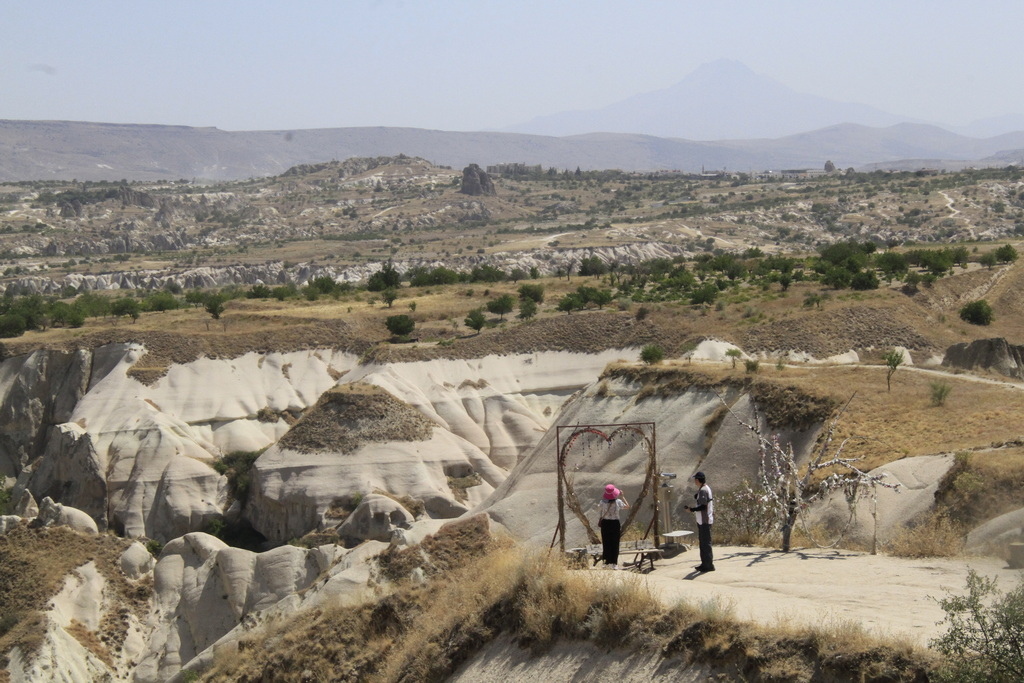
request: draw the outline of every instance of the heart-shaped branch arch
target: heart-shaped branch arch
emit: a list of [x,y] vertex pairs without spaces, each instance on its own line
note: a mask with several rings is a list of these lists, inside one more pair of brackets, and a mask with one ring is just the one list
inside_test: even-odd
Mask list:
[[[581,437],[596,437],[609,447],[616,439],[632,438],[644,448],[647,454],[647,463],[643,485],[639,494],[634,500],[623,527],[629,527],[641,510],[642,504],[654,490],[653,516],[651,524],[657,537],[658,503],[656,493],[657,461],[656,452],[656,431],[654,422],[613,424],[557,426],[557,463],[559,522],[554,536],[561,538],[561,550],[565,548],[565,508],[568,507],[583,526],[591,543],[599,543],[599,537],[585,514],[574,489],[575,470],[567,466],[570,455],[586,443]],[[570,432],[563,442],[561,435],[564,430]]]

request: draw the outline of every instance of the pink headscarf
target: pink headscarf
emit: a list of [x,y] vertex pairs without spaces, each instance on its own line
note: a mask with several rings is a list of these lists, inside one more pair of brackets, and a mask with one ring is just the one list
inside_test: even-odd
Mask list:
[[621,491],[612,484],[607,484],[605,490],[603,497],[606,500],[614,500],[620,496]]

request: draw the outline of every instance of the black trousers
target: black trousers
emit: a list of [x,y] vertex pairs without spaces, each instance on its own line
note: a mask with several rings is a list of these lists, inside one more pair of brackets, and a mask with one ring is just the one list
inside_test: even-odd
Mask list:
[[698,530],[699,550],[701,561],[701,566],[707,568],[713,568],[713,554],[712,549],[711,524],[697,524]]
[[606,565],[618,565],[619,546],[621,531],[621,524],[619,520],[615,519],[602,519],[599,523],[602,538],[603,550],[603,559]]

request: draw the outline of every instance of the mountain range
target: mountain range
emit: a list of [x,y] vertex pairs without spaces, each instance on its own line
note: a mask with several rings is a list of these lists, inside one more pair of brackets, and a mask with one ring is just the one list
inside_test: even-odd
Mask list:
[[811,168],[820,170],[828,160],[840,168],[913,170],[924,166],[952,170],[969,166],[1001,166],[1024,161],[1024,118],[1012,115],[977,122],[968,130],[984,133],[974,136],[925,122],[911,121],[866,105],[843,103],[797,92],[738,63],[724,59],[704,65],[671,88],[634,96],[598,110],[569,112],[542,117],[505,131],[458,132],[396,127],[362,127],[266,131],[225,131],[217,128],[54,121],[0,120],[0,177],[1,181],[48,179],[109,180],[187,178],[225,180],[275,175],[295,165],[358,157],[410,155],[455,168],[513,162],[564,169],[679,170],[690,172],[705,170],[752,171]]

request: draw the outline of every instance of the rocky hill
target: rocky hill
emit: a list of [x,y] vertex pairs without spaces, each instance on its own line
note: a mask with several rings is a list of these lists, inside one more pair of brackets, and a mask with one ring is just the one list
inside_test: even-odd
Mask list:
[[565,137],[489,132],[457,132],[387,127],[233,132],[211,128],[54,121],[0,120],[0,180],[166,180],[175,179],[234,180],[280,174],[292,166],[361,157],[408,155],[426,158],[437,164],[461,168],[470,163],[493,164],[513,162],[586,170],[614,168],[630,171],[733,169],[777,170],[791,168],[821,168],[828,158],[843,168],[915,158],[960,160],[983,166],[980,159],[995,155],[1014,156],[1024,145],[1020,133],[985,139],[969,138],[921,124],[901,124],[885,128],[841,125],[770,140],[696,142],[684,139],[620,133],[592,133]]

